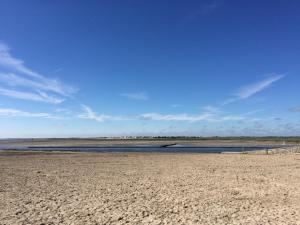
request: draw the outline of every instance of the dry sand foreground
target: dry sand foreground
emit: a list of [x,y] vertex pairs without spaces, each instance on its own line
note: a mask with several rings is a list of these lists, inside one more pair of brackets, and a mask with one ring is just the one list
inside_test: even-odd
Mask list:
[[300,155],[264,155],[188,154],[125,154],[121,153],[93,154],[89,153],[69,154],[7,154],[1,153],[0,158],[0,224],[79,224],[218,224],[300,224]]

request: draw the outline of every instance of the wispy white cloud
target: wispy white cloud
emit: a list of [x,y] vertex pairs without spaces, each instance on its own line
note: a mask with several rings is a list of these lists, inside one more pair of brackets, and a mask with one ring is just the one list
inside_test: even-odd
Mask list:
[[222,117],[218,120],[223,121],[232,121],[241,120],[245,120],[246,118],[242,116],[225,116],[223,117]]
[[240,115],[220,115],[215,112],[208,112],[206,111],[200,114],[196,115],[186,114],[187,113],[181,114],[171,114],[149,113],[143,113],[145,114],[127,116],[121,115],[120,116],[110,115],[98,114],[89,107],[85,105],[82,105],[83,114],[78,115],[79,118],[93,120],[98,122],[113,121],[136,120],[160,121],[171,122],[198,122],[202,121],[209,122],[220,122],[229,121],[250,120],[246,116]]
[[124,120],[127,118],[123,117],[107,115],[101,114],[103,115],[99,115],[95,112],[89,107],[85,105],[82,105],[83,113],[78,116],[78,117],[83,119],[94,120],[98,122],[101,122],[115,120]]
[[140,119],[158,121],[182,121],[193,122],[202,121],[210,119],[212,115],[208,113],[206,113],[198,115],[179,114],[169,114],[165,115],[157,113],[146,113],[148,114],[143,114],[139,116]]
[[59,98],[53,97],[44,92],[40,92],[40,91],[36,93],[31,92],[19,91],[12,90],[10,89],[0,88],[0,95],[8,96],[9,97],[18,99],[35,101],[56,104],[62,103],[65,100],[61,98]]
[[115,120],[142,120],[163,121],[183,121],[192,122],[201,121],[207,119],[212,115],[208,114],[204,114],[192,116],[192,115],[185,114],[171,115],[173,114],[165,115],[157,113],[147,113],[139,115],[127,116],[114,116],[110,115],[98,114],[91,109],[91,108],[85,105],[82,105],[83,113],[78,116],[79,118],[93,120],[100,122]]
[[[19,59],[12,56],[10,52],[10,48],[6,45],[0,41],[0,69],[3,71],[0,75],[0,82],[5,85],[9,87],[21,87],[36,91],[45,94],[37,94],[45,98],[51,98],[56,99],[53,97],[49,97],[51,93],[65,97],[69,97],[78,90],[73,87],[62,83],[56,79],[49,78],[27,67],[23,61]],[[25,97],[21,99],[34,100],[39,99],[34,97],[30,98]],[[5,95],[12,97],[16,94],[10,94],[16,91],[12,90],[11,89],[11,93]],[[44,101],[51,103],[57,103],[57,101]],[[9,93],[6,91],[2,91],[2,93]],[[48,91],[49,93],[44,93]]]
[[121,93],[120,95],[127,98],[137,100],[148,100],[149,98],[147,94],[148,93],[143,92],[140,92],[136,93]]
[[277,74],[272,76],[257,83],[243,87],[235,94],[238,98],[243,99],[248,98],[257,93],[262,91],[267,88],[273,83],[279,80],[285,76],[283,75],[277,75]]
[[253,110],[243,114],[245,116],[247,116],[259,113],[260,112],[265,111],[265,109],[255,109],[257,110]]
[[69,96],[73,91],[63,87],[62,86],[58,81],[54,80],[43,81],[39,80],[35,80],[16,75],[17,74],[9,73],[0,73],[0,81],[3,83],[7,84],[8,86],[12,86],[16,87],[19,86],[42,90],[51,92],[64,96]]
[[138,119],[156,121],[172,121],[191,122],[198,122],[202,121],[209,122],[214,122],[235,121],[248,120],[250,119],[242,115],[220,115],[216,113],[210,112],[204,112],[202,113],[197,115],[185,114],[168,114],[152,113],[148,113],[137,116],[135,117]]
[[19,72],[26,74],[33,77],[40,78],[40,75],[37,73],[24,66],[24,62],[22,60],[12,57],[10,53],[10,48],[6,45],[4,43],[0,42],[0,65],[1,65],[7,68],[12,69]]
[[60,113],[71,115],[72,113],[72,111],[68,109],[64,108],[58,108],[54,110],[55,112]]
[[219,108],[214,106],[209,105],[202,108],[207,112],[214,113],[220,113],[221,111]]
[[245,99],[249,98],[258,93],[264,90],[270,86],[273,83],[283,78],[286,75],[274,74],[268,78],[256,83],[242,87],[235,93],[234,92],[234,97],[227,100],[223,102],[223,105],[229,104],[239,100]]
[[0,108],[0,116],[3,117],[30,117],[47,118],[53,118],[51,119],[59,118],[47,113],[35,113],[23,111],[15,109],[7,108]]
[[179,104],[172,104],[171,107],[174,108],[179,108],[184,106],[180,104]]

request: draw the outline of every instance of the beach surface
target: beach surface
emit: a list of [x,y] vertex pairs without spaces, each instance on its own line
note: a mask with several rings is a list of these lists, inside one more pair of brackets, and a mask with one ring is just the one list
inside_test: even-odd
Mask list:
[[255,155],[239,154],[194,154],[122,153],[13,153],[1,152],[0,157],[0,225],[23,224],[100,224],[276,224],[300,224],[300,154]]

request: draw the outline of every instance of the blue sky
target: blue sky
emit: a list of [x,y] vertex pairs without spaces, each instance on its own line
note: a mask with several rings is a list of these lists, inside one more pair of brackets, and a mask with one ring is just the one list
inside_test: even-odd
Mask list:
[[295,0],[261,1],[213,0],[205,1],[31,1],[0,0],[0,138],[13,137],[55,137],[137,135],[196,135],[205,136],[258,135],[300,135],[300,13],[300,2]]

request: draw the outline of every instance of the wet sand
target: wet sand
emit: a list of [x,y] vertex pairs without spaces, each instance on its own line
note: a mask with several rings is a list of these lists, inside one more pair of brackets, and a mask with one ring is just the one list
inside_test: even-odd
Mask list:
[[104,153],[78,153],[74,154],[34,153],[0,153],[0,224],[104,224],[300,224],[300,154],[271,155],[207,154]]

